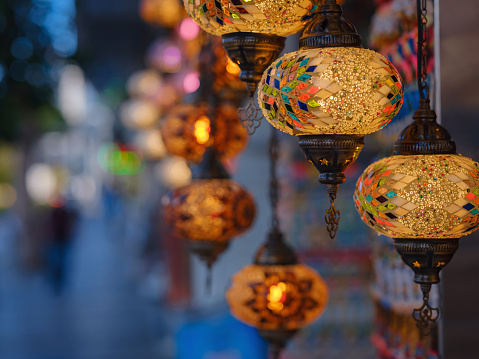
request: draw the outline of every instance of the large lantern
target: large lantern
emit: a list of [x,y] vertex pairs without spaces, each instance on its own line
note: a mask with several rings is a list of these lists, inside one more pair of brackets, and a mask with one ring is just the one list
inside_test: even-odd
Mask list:
[[264,73],[260,83],[259,99],[264,115],[273,126],[285,132],[299,137],[299,144],[306,157],[319,170],[319,182],[327,185],[332,207],[326,213],[326,220],[331,238],[335,236],[340,215],[333,205],[339,185],[345,181],[344,171],[356,159],[364,144],[363,139],[365,134],[377,131],[386,125],[400,109],[403,99],[403,90],[400,77],[394,66],[380,54],[370,50],[362,48],[361,39],[354,26],[343,18],[341,6],[336,4],[336,0],[325,0],[314,19],[306,28],[300,41],[300,50],[287,54],[273,63]]
[[356,207],[364,222],[381,234],[394,238],[394,245],[403,260],[415,272],[414,281],[420,285],[423,293],[423,306],[414,310],[413,314],[418,326],[426,335],[434,328],[439,314],[439,309],[430,307],[429,296],[431,285],[440,282],[439,272],[449,263],[458,247],[458,239],[478,229],[479,223],[479,164],[470,159],[456,154],[456,145],[447,130],[436,122],[436,113],[430,108],[429,91],[427,83],[427,75],[426,6],[418,0],[418,84],[420,96],[420,105],[413,118],[413,122],[403,130],[394,146],[394,155],[371,164],[358,180],[354,196]]

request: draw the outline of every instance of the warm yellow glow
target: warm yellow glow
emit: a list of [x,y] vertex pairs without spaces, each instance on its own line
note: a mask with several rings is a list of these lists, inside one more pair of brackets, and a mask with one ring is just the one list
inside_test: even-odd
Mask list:
[[241,70],[238,65],[233,62],[232,60],[228,58],[227,63],[226,69],[228,73],[235,75],[238,75],[241,71]]
[[209,139],[209,135],[211,130],[209,117],[205,116],[201,116],[195,123],[195,129],[194,134],[196,139],[199,144],[205,144]]
[[277,284],[279,285],[273,285],[270,287],[270,291],[268,296],[267,297],[269,301],[274,302],[278,302],[283,301],[283,295],[285,291],[286,287],[285,283],[281,282]]
[[295,330],[303,327],[314,321],[323,313],[328,301],[328,288],[319,274],[309,267],[301,264],[291,265],[292,266],[258,265],[251,265],[244,268],[232,278],[232,285],[225,294],[232,313],[235,317],[246,324],[254,326],[259,329],[273,330],[280,329]]

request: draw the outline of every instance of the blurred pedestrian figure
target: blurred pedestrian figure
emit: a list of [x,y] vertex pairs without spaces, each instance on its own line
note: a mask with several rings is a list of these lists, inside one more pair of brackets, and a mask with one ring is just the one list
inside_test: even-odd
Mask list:
[[76,222],[76,212],[63,205],[56,205],[58,206],[52,207],[48,221],[48,223],[50,242],[47,249],[47,273],[50,281],[56,294],[60,294],[65,285],[66,269],[68,260],[67,260]]

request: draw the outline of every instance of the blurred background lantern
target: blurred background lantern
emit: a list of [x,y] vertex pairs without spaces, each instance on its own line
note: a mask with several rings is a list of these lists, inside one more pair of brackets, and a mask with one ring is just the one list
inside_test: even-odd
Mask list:
[[339,211],[335,209],[334,204],[339,184],[344,183],[345,179],[344,170],[355,161],[364,144],[364,135],[378,130],[387,124],[398,111],[402,103],[403,91],[400,76],[392,64],[381,55],[373,51],[362,48],[361,39],[353,25],[342,17],[342,8],[333,0],[324,0],[313,20],[306,28],[300,40],[300,50],[286,55],[274,62],[263,75],[258,96],[264,115],[273,126],[285,132],[299,137],[299,144],[306,157],[319,171],[319,181],[327,185],[331,204],[325,218],[331,238],[335,237],[340,217]]
[[230,240],[244,232],[252,225],[255,215],[255,205],[251,195],[235,182],[225,178],[223,179],[201,179],[193,180],[191,184],[172,191],[164,197],[163,201],[166,224],[172,227],[173,232],[177,238],[185,239],[189,241],[190,250],[195,253],[211,267],[218,255],[226,249]]
[[161,116],[161,111],[159,107],[153,102],[148,100],[142,99],[130,99],[123,103],[120,108],[120,116],[122,121],[125,126],[138,130],[151,128],[157,123]]
[[382,159],[370,165],[358,180],[354,196],[356,208],[360,214],[363,221],[379,233],[394,238],[394,245],[403,260],[415,273],[414,281],[420,285],[423,293],[423,305],[412,313],[417,324],[424,334],[429,334],[436,324],[440,309],[431,307],[429,300],[431,285],[440,282],[439,273],[451,260],[458,247],[458,239],[478,229],[479,223],[479,164],[470,159],[456,154],[456,145],[447,130],[436,122],[436,112],[430,108],[429,90],[427,82],[427,1],[417,0],[418,36],[417,66],[418,72],[417,79],[420,98],[420,105],[413,118],[413,122],[402,131],[394,146],[394,156]]
[[[197,162],[200,161],[207,147],[212,145],[213,139],[210,135],[211,130],[210,117],[211,109],[205,102],[198,105],[182,105],[175,108],[160,122],[160,130],[166,148],[169,153],[182,157],[189,161]],[[239,154],[247,146],[247,135],[239,123],[236,110],[233,106],[227,103],[221,103],[216,110],[216,118],[215,120],[216,132],[214,140],[218,155],[222,158],[231,158]]]
[[192,0],[183,0],[185,7],[189,15],[202,29],[211,34],[223,36],[223,45],[232,61],[241,68],[240,80],[246,82],[249,99],[247,105],[239,110],[239,116],[248,133],[252,134],[260,124],[262,116],[254,101],[253,97],[262,74],[267,67],[273,62],[284,48],[285,41],[284,37],[300,31],[311,17],[318,0],[313,0],[274,1],[270,0],[264,1],[234,1],[228,0],[221,2],[208,1],[203,3],[199,3]]
[[150,160],[158,160],[164,157],[167,153],[160,131],[157,129],[148,129],[150,130],[141,131],[136,134],[135,139],[135,143],[136,147],[140,150],[145,157]]
[[276,130],[272,129],[270,145],[270,162],[271,166],[270,189],[270,197],[272,212],[272,227],[265,242],[256,253],[254,264],[244,268],[234,275],[231,286],[225,294],[231,311],[237,319],[249,325],[257,328],[259,332],[268,342],[274,358],[278,358],[287,341],[301,328],[315,321],[325,310],[329,296],[327,286],[319,274],[311,268],[303,264],[299,264],[294,250],[286,244],[280,229],[277,208],[279,197],[279,185],[276,175],[276,166],[278,158],[278,140]]
[[[170,227],[175,237],[188,240],[190,251],[196,254],[205,261],[209,269],[223,251],[227,248],[229,241],[249,228],[254,220],[256,209],[252,196],[238,184],[230,180],[230,176],[220,161],[220,157],[229,158],[245,148],[247,137],[239,122],[234,107],[226,103],[221,103],[218,94],[212,90],[216,77],[210,65],[216,61],[213,43],[209,40],[203,47],[200,56],[201,87],[197,91],[194,105],[182,105],[170,113],[161,123],[160,129],[167,151],[191,161],[202,161],[192,169],[193,181],[188,185],[169,192],[162,200],[166,225]],[[208,276],[208,287],[211,282]]]
[[140,5],[140,16],[147,22],[154,25],[171,28],[177,25],[181,19],[183,15],[183,10],[180,3],[176,0],[141,0]]

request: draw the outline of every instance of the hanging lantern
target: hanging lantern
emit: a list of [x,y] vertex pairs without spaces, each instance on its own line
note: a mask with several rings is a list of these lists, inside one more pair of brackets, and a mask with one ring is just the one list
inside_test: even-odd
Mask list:
[[[210,108],[207,104],[203,103],[198,105],[182,105],[175,108],[160,122],[160,130],[166,148],[169,153],[182,157],[189,161],[197,162],[200,161],[207,147],[211,146],[213,138],[210,135],[211,130],[210,117]],[[223,103],[217,107],[215,120],[216,132],[214,140],[218,155],[223,158],[231,158],[239,154],[246,147],[248,139],[238,120],[236,110],[231,104]]]
[[436,114],[430,107],[429,92],[427,84],[426,27],[427,23],[425,3],[422,8],[418,0],[418,36],[419,40],[418,53],[418,84],[420,96],[420,108],[414,113],[413,122],[403,130],[394,146],[394,156],[383,159],[370,165],[358,180],[354,196],[356,207],[364,222],[381,234],[394,238],[394,245],[403,260],[415,272],[414,281],[421,285],[424,302],[421,308],[415,309],[413,314],[418,326],[425,334],[429,334],[434,327],[440,311],[429,305],[429,294],[432,284],[440,282],[439,272],[448,264],[458,247],[458,238],[477,230],[479,223],[479,165],[471,159],[456,154],[456,146],[447,130],[436,122]]
[[178,238],[189,240],[190,250],[204,260],[210,268],[217,258],[228,246],[229,241],[234,237],[244,232],[252,225],[255,215],[255,206],[252,196],[238,184],[230,179],[226,171],[217,158],[214,148],[210,147],[203,158],[202,162],[193,169],[193,181],[188,185],[169,192],[163,199],[163,203],[166,223],[172,228],[173,232]]
[[292,248],[287,245],[279,228],[279,221],[277,213],[277,206],[279,195],[279,186],[276,174],[276,165],[278,157],[278,143],[277,132],[273,130],[270,143],[270,158],[271,166],[270,189],[270,198],[272,210],[272,228],[264,245],[260,247],[255,257],[254,264],[246,267],[241,270],[233,277],[231,286],[225,295],[232,313],[239,320],[258,329],[260,334],[269,342],[274,358],[278,358],[287,341],[301,328],[315,321],[324,311],[328,301],[328,289],[320,275],[308,266],[298,263],[296,255]]
[[337,231],[340,215],[333,205],[339,185],[345,181],[344,170],[356,160],[364,144],[364,135],[377,131],[386,125],[400,109],[403,99],[403,90],[400,76],[392,64],[381,55],[373,51],[362,48],[361,39],[354,26],[343,18],[341,6],[336,4],[336,0],[325,0],[314,19],[306,28],[300,41],[300,50],[286,55],[274,62],[264,73],[260,83],[259,100],[264,116],[275,127],[285,132],[299,137],[299,144],[306,157],[319,170],[319,182],[327,185],[332,207],[326,213],[327,228],[332,239]]
[[329,296],[327,286],[319,274],[311,268],[302,264],[298,264],[293,251],[283,243],[282,235],[278,234],[274,240],[270,234],[270,241],[260,249],[255,260],[255,264],[247,266],[234,275],[231,286],[225,294],[232,313],[237,319],[249,325],[257,328],[259,332],[269,343],[275,358],[279,357],[279,353],[285,346],[287,341],[300,329],[310,324],[319,318],[326,308]]
[[239,116],[248,133],[252,134],[259,125],[262,117],[261,112],[254,103],[254,94],[263,72],[277,57],[283,49],[285,44],[285,36],[298,32],[306,25],[316,7],[319,0],[292,0],[284,1],[266,0],[262,1],[254,0],[246,1],[234,0],[198,2],[193,0],[184,0],[184,4],[188,13],[201,28],[212,35],[221,35],[223,39],[223,45],[231,60],[241,68],[240,80],[246,82],[249,99],[247,106],[239,110]]

